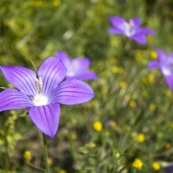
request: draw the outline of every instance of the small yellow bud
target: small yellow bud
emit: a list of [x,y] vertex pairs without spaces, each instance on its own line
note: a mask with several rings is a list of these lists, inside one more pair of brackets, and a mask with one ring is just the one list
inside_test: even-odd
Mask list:
[[51,165],[52,165],[53,162],[51,158],[48,158],[48,164]]
[[150,54],[152,58],[153,59],[157,59],[157,54],[155,50],[151,50]]
[[171,123],[171,128],[173,128],[173,123]]
[[67,171],[63,169],[62,169],[57,173],[67,173]]
[[129,106],[132,108],[136,107],[136,102],[132,100],[132,101],[129,102]]
[[54,6],[60,6],[61,3],[60,0],[54,0],[53,3]]
[[143,163],[140,159],[136,158],[132,164],[132,166],[136,168],[137,169],[141,169],[143,165]]
[[127,87],[127,83],[125,81],[121,81],[119,85],[120,85],[120,88],[126,88]]
[[160,166],[161,167],[159,162],[154,162],[152,165],[153,169],[157,171],[160,170]]
[[102,129],[102,123],[98,121],[97,121],[93,123],[93,128],[98,132],[100,132]]
[[113,66],[112,68],[112,72],[115,73],[119,73],[119,67],[117,66]]
[[30,162],[32,158],[31,153],[30,151],[26,150],[23,155],[23,157],[24,157],[26,162]]
[[144,134],[140,133],[139,135],[138,133],[137,140],[139,143],[143,143],[145,140],[145,138]]
[[150,84],[153,84],[154,82],[155,77],[151,74],[148,75],[148,80]]

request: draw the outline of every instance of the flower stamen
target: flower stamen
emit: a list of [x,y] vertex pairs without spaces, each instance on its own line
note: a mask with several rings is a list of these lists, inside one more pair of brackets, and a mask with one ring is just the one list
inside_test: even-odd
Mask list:
[[40,76],[37,80],[36,78],[35,86],[36,84],[36,88],[38,92],[38,94],[40,94],[42,90],[42,84],[43,86],[42,78]]

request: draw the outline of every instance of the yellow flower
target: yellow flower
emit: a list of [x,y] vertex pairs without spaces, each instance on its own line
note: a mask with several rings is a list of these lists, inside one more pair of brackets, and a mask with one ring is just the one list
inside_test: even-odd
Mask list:
[[150,111],[154,111],[156,107],[155,104],[150,104],[149,107]]
[[60,0],[54,0],[53,3],[54,6],[60,6],[61,3]]
[[171,123],[171,128],[173,128],[173,123]]
[[129,102],[129,106],[133,108],[136,106],[136,102],[132,100],[132,101]]
[[48,164],[51,165],[52,165],[52,161],[53,162],[51,158],[48,158]]
[[154,83],[154,79],[155,77],[151,74],[148,75],[148,80],[150,84],[153,84]]
[[136,168],[137,169],[141,169],[143,165],[143,163],[140,159],[136,158],[132,164],[132,166]]
[[71,135],[71,139],[76,140],[77,138],[77,134],[76,133],[72,133]]
[[126,88],[127,87],[127,83],[125,81],[121,81],[119,85],[120,85],[120,88]]
[[62,169],[57,173],[67,173],[67,171],[63,169]]
[[117,66],[113,66],[112,68],[112,72],[115,73],[119,73],[119,67]]
[[41,0],[36,0],[38,1],[31,0],[30,3],[32,6],[43,6],[43,1]]
[[157,171],[158,170],[160,170],[160,166],[161,167],[159,162],[154,162],[152,165],[153,169]]
[[26,162],[30,162],[32,158],[31,153],[30,151],[26,150],[23,155],[23,157],[24,157]]
[[112,67],[112,72],[114,73],[118,73],[122,74],[124,71],[125,70],[121,67],[115,66]]
[[138,133],[137,140],[140,144],[141,143],[145,141],[145,137],[144,134],[140,133],[139,135]]
[[155,50],[151,50],[150,53],[150,54],[152,58],[153,59],[157,59],[157,54]]
[[93,123],[93,128],[98,132],[100,132],[102,129],[102,123],[99,121],[97,121]]

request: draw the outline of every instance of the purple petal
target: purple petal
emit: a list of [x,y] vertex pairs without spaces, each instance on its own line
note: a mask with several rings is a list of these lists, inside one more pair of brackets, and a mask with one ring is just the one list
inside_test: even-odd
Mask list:
[[96,74],[92,71],[90,70],[86,70],[83,75],[82,80],[97,80],[98,78]]
[[139,43],[143,45],[145,45],[147,41],[145,35],[143,34],[136,34],[131,37],[131,38]]
[[76,58],[72,60],[72,62],[71,67],[69,71],[67,71],[66,78],[70,78],[81,79],[81,78],[89,66],[90,64],[90,60],[87,58]]
[[27,95],[36,95],[37,92],[35,84],[36,80],[36,76],[35,72],[29,69],[23,67],[15,66],[1,66],[0,68],[3,74],[7,81],[13,85],[15,87]]
[[86,102],[90,100],[94,97],[94,93],[90,86],[83,82],[78,80],[72,79],[73,80],[68,80],[64,82],[63,82],[56,88],[52,94],[50,99],[52,103],[56,102],[62,104],[71,105],[78,104]]
[[140,32],[144,34],[149,34],[155,36],[155,32],[152,30],[148,28],[142,28],[141,27]]
[[155,61],[150,61],[148,65],[148,69],[150,70],[154,68],[159,68],[160,67],[159,62],[154,60]]
[[125,27],[125,25],[124,25],[126,21],[122,18],[117,16],[113,16],[109,18],[109,20],[115,28],[116,28],[120,30],[124,31]]
[[65,53],[61,51],[57,51],[57,57],[60,58],[67,70],[69,69],[71,65],[71,61],[69,56]]
[[164,61],[166,58],[166,54],[160,49],[156,48],[155,50],[156,50],[158,57],[159,61]]
[[75,66],[77,70],[78,69],[83,70],[88,68],[90,64],[90,60],[87,58],[76,58],[72,60],[72,62]]
[[31,107],[33,106],[32,102],[31,101],[28,96],[27,96],[21,92],[15,89],[7,89],[1,92],[0,93],[0,112],[5,110],[20,109]]
[[138,17],[132,19],[129,21],[132,21],[135,27],[139,27],[141,23],[141,19]]
[[50,91],[51,91],[56,88],[61,81],[65,78],[66,73],[66,69],[64,65],[63,64],[60,59],[53,57],[51,57],[46,60],[45,60],[41,66],[38,71],[38,76],[42,78],[43,82],[43,87],[42,92],[44,95],[48,95]]
[[83,80],[97,80],[98,78],[96,74],[92,71],[90,70],[85,70],[81,75],[71,76],[66,76],[67,81],[68,80],[72,79]]
[[169,55],[167,56],[169,59],[173,59],[173,53],[169,53],[171,54],[167,54]]
[[120,34],[125,35],[124,32],[121,31],[121,30],[114,28],[110,28],[108,31],[109,34]]
[[29,109],[29,115],[34,124],[38,127],[37,128],[45,134],[53,138],[55,135],[57,131],[59,123],[60,115],[60,105],[56,103],[54,104],[43,106],[33,107]]
[[166,81],[170,89],[173,91],[173,76],[165,76]]

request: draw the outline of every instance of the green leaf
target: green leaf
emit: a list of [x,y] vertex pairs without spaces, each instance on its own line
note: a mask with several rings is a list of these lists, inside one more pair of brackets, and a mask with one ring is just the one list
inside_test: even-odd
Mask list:
[[33,61],[30,59],[31,62],[33,66],[35,72],[37,73],[37,69]]
[[5,87],[0,87],[0,89],[8,89]]
[[19,117],[23,117],[27,115],[28,111],[27,109],[25,112],[24,112],[20,115],[19,116]]

